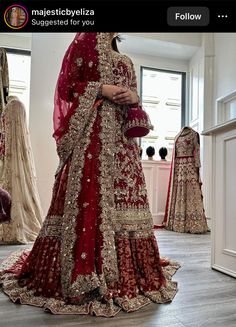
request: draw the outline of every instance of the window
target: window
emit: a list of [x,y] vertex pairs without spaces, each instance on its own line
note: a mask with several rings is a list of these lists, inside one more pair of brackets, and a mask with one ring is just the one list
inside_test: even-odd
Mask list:
[[155,149],[155,155],[153,159],[160,160],[159,153],[159,149],[162,147],[166,147],[168,151],[167,160],[170,160],[175,137],[185,123],[185,73],[147,68],[141,67],[141,92],[142,104],[149,116],[154,128],[147,136],[141,139],[141,146],[143,150],[142,158],[147,160],[146,151],[147,146],[153,146]]
[[31,61],[30,51],[25,50],[11,49],[6,48],[8,64],[9,74],[10,86],[9,91],[9,95],[15,95],[24,103],[26,110],[27,121],[28,121],[29,115],[30,81],[30,77]]

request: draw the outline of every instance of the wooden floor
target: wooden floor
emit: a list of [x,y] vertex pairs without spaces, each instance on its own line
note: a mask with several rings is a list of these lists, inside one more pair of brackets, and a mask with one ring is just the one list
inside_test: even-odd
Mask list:
[[[179,291],[174,300],[171,304],[151,304],[136,312],[127,314],[122,312],[113,318],[100,318],[88,316],[77,316],[53,315],[45,312],[40,308],[12,303],[7,296],[0,292],[0,327],[15,327],[64,326],[76,326],[95,327],[99,326],[110,327],[211,327],[236,327],[236,280],[219,272],[215,271],[210,268],[210,235],[200,235],[180,234],[163,230],[157,232],[158,244],[162,256],[167,256],[181,263],[182,267],[176,274],[173,279],[179,282]],[[0,248],[0,259],[16,249],[20,248],[20,246],[2,246]]]

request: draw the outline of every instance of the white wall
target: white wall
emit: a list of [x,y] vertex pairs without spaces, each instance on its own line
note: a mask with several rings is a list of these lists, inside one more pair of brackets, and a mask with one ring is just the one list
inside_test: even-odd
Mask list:
[[234,93],[234,104],[231,102],[230,108],[234,110],[233,119],[235,116],[235,107],[236,99],[235,101],[236,83],[236,67],[235,63],[236,53],[236,33],[214,33],[215,52],[214,73],[214,83],[213,102],[214,106],[213,111],[213,120],[214,124],[218,124],[225,121],[226,117],[229,116],[226,112],[224,105],[218,105],[218,110],[216,107],[216,100],[219,98],[224,98],[229,95],[228,102]]
[[133,53],[129,52],[131,53],[126,53],[132,60],[133,61],[136,73],[138,85],[138,90],[140,90],[140,79],[141,67],[157,68],[158,69],[171,70],[175,71],[188,72],[188,61],[186,60],[176,60],[168,58],[165,58],[154,56],[141,55],[136,53]]
[[[236,159],[236,121],[227,125],[227,120],[219,127],[213,128],[222,121],[217,121],[216,106],[216,100],[227,96],[236,90],[236,67],[235,63],[236,53],[236,33],[214,33],[214,56],[213,73],[214,79],[211,111],[212,115],[211,132],[209,132],[210,136],[205,136],[212,142],[211,161],[208,163],[212,174],[211,187],[212,227],[212,267],[218,270],[235,277],[236,275],[236,254],[235,231],[236,226],[235,221],[235,214],[236,210],[235,199],[236,171],[235,173]],[[233,102],[233,97],[231,96],[227,98],[230,103],[230,97]],[[226,109],[224,105],[219,109],[223,110]]]
[[0,47],[6,47],[19,49],[30,50],[31,48],[31,33],[0,33]]
[[189,65],[189,119],[188,125],[198,131],[200,135],[200,150],[201,166],[200,173],[203,184],[202,190],[203,194],[203,199],[206,216],[208,220],[208,226],[211,227],[211,214],[210,205],[211,189],[208,184],[209,182],[209,173],[208,164],[210,160],[204,150],[206,145],[206,140],[201,134],[204,127],[204,114],[207,110],[205,98],[208,93],[208,86],[205,69],[206,65],[206,61],[205,52],[204,46],[202,46],[196,54],[191,58]]
[[[213,33],[212,36],[207,34],[205,36],[205,42],[204,46],[205,52],[205,82],[204,117],[204,129],[206,130],[217,124],[216,101],[219,97],[223,97],[236,90],[236,67],[235,63],[236,53],[236,33]],[[208,215],[214,219],[213,215],[215,204],[212,199],[212,195],[214,190],[214,178],[212,175],[213,166],[214,164],[212,154],[212,136],[204,136],[204,189],[207,211]]]
[[53,131],[53,119],[54,93],[55,87],[63,56],[68,46],[73,39],[74,34],[70,33],[34,33],[32,36],[32,51],[31,74],[31,88],[30,111],[29,122],[30,132],[36,167],[38,186],[43,210],[46,215],[50,203],[55,172],[58,162],[56,151],[55,141],[52,137]]
[[200,48],[198,52],[191,58],[189,65],[189,103],[189,125],[197,131],[201,133],[203,126],[203,112],[204,108],[203,105],[204,83],[204,53],[203,48]]
[[177,44],[183,44],[187,45],[200,47],[202,42],[202,33],[125,33],[128,35],[132,35],[132,36],[148,38],[157,40],[161,40],[165,42],[169,42]]
[[226,95],[236,90],[236,66],[235,62],[236,58],[236,33],[214,33],[215,53],[214,74],[215,78],[214,91],[214,101],[218,98]]

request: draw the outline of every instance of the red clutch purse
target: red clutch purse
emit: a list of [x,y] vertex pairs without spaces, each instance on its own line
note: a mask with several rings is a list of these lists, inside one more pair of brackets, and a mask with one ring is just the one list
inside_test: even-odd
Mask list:
[[137,106],[139,107],[129,107],[127,111],[126,122],[125,121],[124,131],[124,135],[128,138],[133,138],[146,136],[150,131],[153,127],[151,124],[148,114],[143,110],[141,106]]

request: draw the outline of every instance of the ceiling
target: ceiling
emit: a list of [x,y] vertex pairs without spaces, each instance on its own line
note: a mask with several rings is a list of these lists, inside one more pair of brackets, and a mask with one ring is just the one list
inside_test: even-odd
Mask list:
[[[190,60],[199,48],[201,46],[202,38],[202,33],[121,33],[122,41],[119,45],[120,51],[126,53],[133,53],[143,55],[154,56],[183,60]],[[32,33],[3,33],[6,35],[13,35],[28,38],[32,38]]]
[[188,60],[192,58],[201,45],[201,40],[202,38],[201,33],[160,33],[121,33],[122,41],[119,45],[120,52],[134,53],[143,55],[156,56],[160,57],[177,59],[182,60]]

